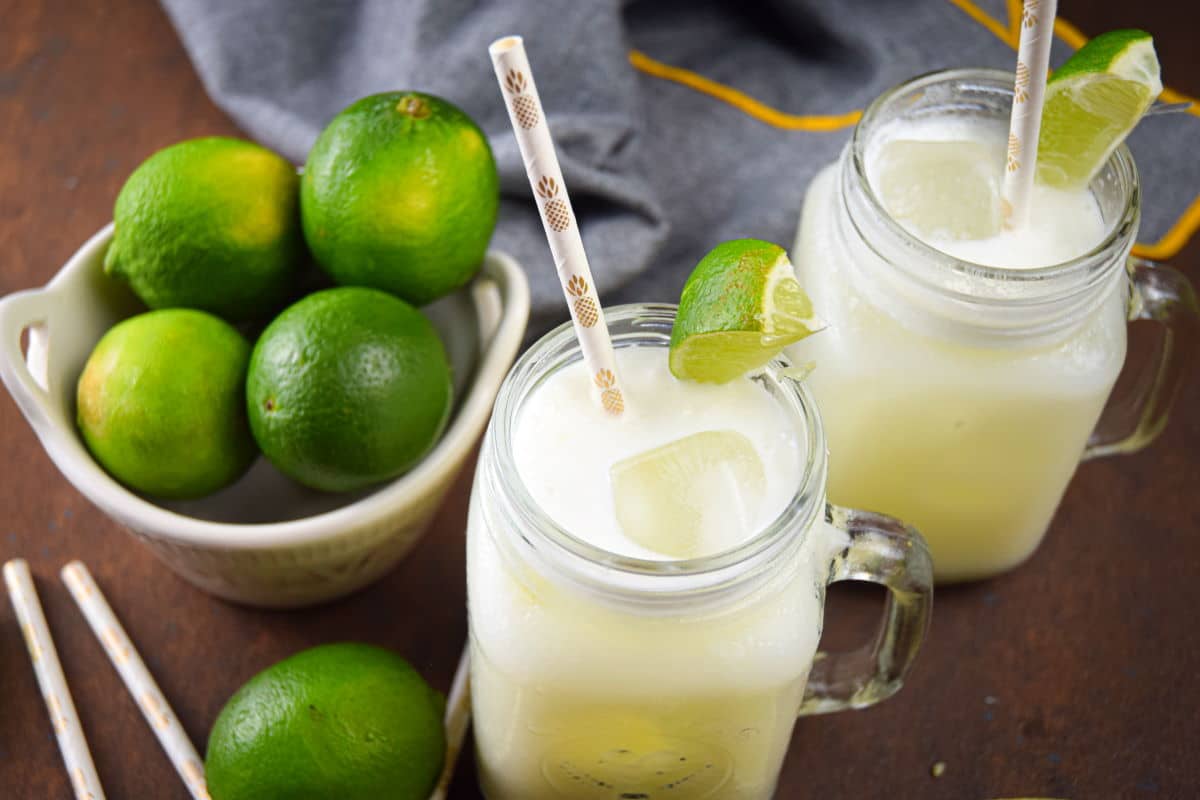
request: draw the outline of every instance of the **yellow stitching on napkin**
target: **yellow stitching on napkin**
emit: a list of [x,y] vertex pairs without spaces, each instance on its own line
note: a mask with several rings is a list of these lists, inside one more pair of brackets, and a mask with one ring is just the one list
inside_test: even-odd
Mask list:
[[[771,107],[734,88],[705,77],[695,72],[660,62],[637,50],[629,50],[629,61],[634,68],[650,76],[675,82],[721,101],[764,123],[781,129],[826,132],[839,130],[856,124],[862,113],[861,109],[834,115],[794,115]],[[1138,244],[1132,249],[1135,256],[1156,260],[1170,259],[1181,250],[1200,227],[1200,194],[1194,200],[1160,240],[1152,244]],[[1018,45],[1022,5],[1021,0],[1007,0],[1008,24],[1002,24],[969,0],[947,0],[1014,50]],[[1055,35],[1071,47],[1078,50],[1089,40],[1079,29],[1059,16],[1055,22]],[[1161,99],[1168,103],[1188,102],[1192,104],[1187,113],[1200,118],[1200,101],[1168,87],[1163,90]]]
[[[1007,29],[970,0],[948,0],[979,24],[986,28],[1003,42],[1015,50],[1018,46],[1022,5],[1021,0],[1007,0],[1008,18]],[[1055,35],[1071,48],[1077,50],[1085,45],[1089,39],[1079,28],[1061,17],[1057,17],[1054,25]],[[1189,102],[1192,106],[1185,112],[1200,118],[1200,101],[1176,90],[1165,87],[1160,98],[1167,103]]]
[[983,27],[987,29],[1002,41],[1015,49],[1019,38],[1019,30],[1012,26],[1019,25],[1021,2],[1016,2],[1017,13],[1014,18],[1012,11],[1013,3],[1009,1],[1009,22],[1007,26],[992,17],[969,0],[949,0],[950,3],[956,6]]
[[838,115],[795,115],[775,109],[733,88],[707,78],[689,70],[668,65],[653,59],[638,50],[630,50],[629,59],[634,68],[648,75],[675,82],[729,104],[746,114],[767,124],[781,129],[826,132],[853,126],[861,116],[861,111],[857,110]]
[[1200,195],[1198,195],[1162,238],[1152,244],[1138,243],[1132,249],[1133,255],[1151,260],[1160,261],[1170,259],[1180,252],[1200,226]]

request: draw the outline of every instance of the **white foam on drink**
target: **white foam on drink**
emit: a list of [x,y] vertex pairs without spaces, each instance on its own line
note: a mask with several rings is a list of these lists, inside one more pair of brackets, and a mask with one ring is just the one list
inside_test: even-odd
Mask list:
[[[1037,268],[1065,262],[1086,254],[1104,239],[1106,228],[1099,205],[1090,191],[1066,191],[1036,183],[1032,192],[1028,224],[1016,229],[998,228],[992,235],[979,238],[958,235],[938,224],[938,218],[961,214],[964,207],[987,208],[993,205],[978,197],[947,196],[934,198],[924,214],[907,207],[904,180],[893,179],[887,192],[887,173],[905,175],[903,164],[896,165],[896,157],[911,157],[913,150],[902,146],[911,143],[946,143],[946,158],[909,171],[912,180],[938,180],[953,191],[965,188],[980,192],[979,176],[985,176],[997,208],[1006,160],[1006,120],[940,116],[916,120],[900,120],[887,125],[868,145],[866,155],[868,179],[880,194],[885,206],[909,232],[947,254],[972,263],[1009,268]],[[986,157],[968,164],[961,156],[967,142],[974,153],[983,152]],[[975,220],[974,230],[990,227],[982,220]]]
[[[748,439],[762,463],[766,481],[759,500],[750,509],[750,524],[722,527],[720,536],[707,536],[700,556],[732,549],[774,520],[787,506],[799,486],[805,453],[785,408],[760,385],[745,378],[718,385],[677,380],[669,373],[666,347],[625,347],[617,350],[617,361],[628,403],[626,412],[618,417],[604,413],[594,399],[591,378],[582,362],[573,363],[551,375],[524,400],[513,434],[514,457],[520,477],[535,501],[560,527],[592,545],[620,555],[659,560],[669,558],[628,538],[617,521],[610,472],[614,464],[694,434],[707,431],[735,431]],[[721,514],[740,499],[724,492],[711,496],[714,513]]]

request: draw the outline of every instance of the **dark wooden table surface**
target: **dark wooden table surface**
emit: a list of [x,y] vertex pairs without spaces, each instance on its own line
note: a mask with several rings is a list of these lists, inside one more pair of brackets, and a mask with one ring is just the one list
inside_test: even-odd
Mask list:
[[[993,581],[939,592],[931,637],[908,685],[896,698],[870,711],[800,721],[778,793],[781,798],[1199,798],[1200,792],[1200,379],[1186,389],[1167,434],[1151,450],[1082,466],[1038,555],[1017,572]],[[19,555],[29,559],[107,795],[116,800],[183,798],[187,796],[56,574],[64,562],[80,557],[89,564],[194,741],[201,747],[221,704],[246,678],[279,658],[316,643],[355,638],[395,648],[445,691],[465,636],[463,541],[469,472],[463,474],[424,541],[398,568],[365,592],[318,609],[287,613],[248,610],[213,600],[174,575],[74,490],[54,467],[6,393],[0,393],[0,561]],[[82,241],[109,220],[113,198],[126,175],[149,153],[180,138],[239,131],[209,100],[159,6],[148,0],[0,0],[0,294],[45,283]],[[10,606],[0,600],[0,797],[26,800],[71,796],[58,752]],[[1200,51],[1193,3],[1063,0],[1059,10],[1087,33],[1136,24],[1153,30],[1170,84],[1194,96],[1200,94]],[[837,644],[862,636],[877,612],[874,595],[850,592],[833,596],[827,637]],[[478,798],[470,757],[461,764],[452,797]],[[1194,276],[1200,275],[1200,242],[1193,242],[1175,261]]]

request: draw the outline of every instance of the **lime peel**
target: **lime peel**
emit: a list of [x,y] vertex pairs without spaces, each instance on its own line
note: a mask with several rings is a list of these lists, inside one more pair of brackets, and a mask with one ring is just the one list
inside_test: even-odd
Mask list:
[[725,383],[767,363],[786,347],[824,328],[826,324],[815,315],[812,302],[795,278],[793,267],[782,247],[762,240],[744,239],[720,243],[699,262],[684,286],[671,338],[670,369],[677,378],[706,382]]

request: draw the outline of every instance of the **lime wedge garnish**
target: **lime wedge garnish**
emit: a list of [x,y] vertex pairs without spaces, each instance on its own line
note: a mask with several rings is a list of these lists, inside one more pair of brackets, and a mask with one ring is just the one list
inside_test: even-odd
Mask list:
[[1158,61],[1151,36],[1143,30],[1127,29],[1107,33],[1092,39],[1054,73],[1047,86],[1039,140],[1037,179],[1040,183],[1064,189],[1084,189],[1131,131],[1163,89]]
[[777,245],[751,238],[723,242],[707,254],[696,266],[683,288],[670,343],[670,370],[677,378],[705,382],[727,382],[765,364],[785,347],[826,326],[814,313],[811,300],[795,279],[793,268],[784,250]]
[[699,432],[617,462],[610,471],[615,511],[621,529],[630,540],[650,550],[675,559],[685,559],[722,551],[753,534],[755,515],[766,489],[765,469],[752,443],[740,432],[723,430]]

